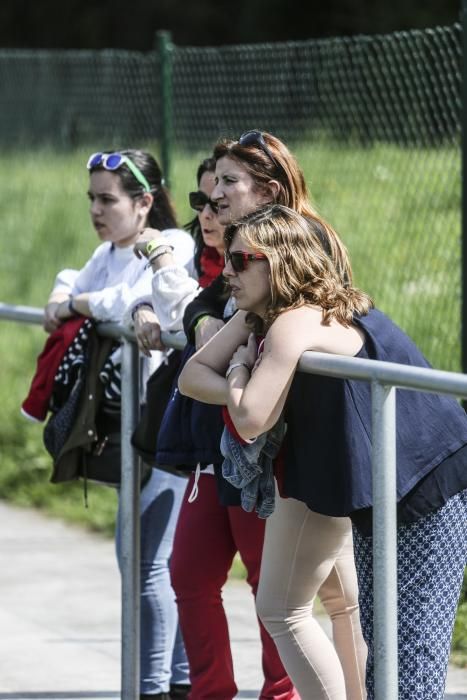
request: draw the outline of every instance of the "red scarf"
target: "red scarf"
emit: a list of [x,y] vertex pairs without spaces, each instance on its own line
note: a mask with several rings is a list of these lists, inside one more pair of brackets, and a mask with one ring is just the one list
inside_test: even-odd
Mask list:
[[208,286],[222,273],[224,266],[224,257],[218,253],[214,247],[209,246],[205,246],[202,251],[200,259],[200,264],[202,273],[198,281],[200,286],[204,288]]

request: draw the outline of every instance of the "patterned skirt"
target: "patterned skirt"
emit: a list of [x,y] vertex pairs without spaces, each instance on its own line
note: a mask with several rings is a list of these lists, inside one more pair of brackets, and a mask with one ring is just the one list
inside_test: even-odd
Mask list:
[[[414,523],[398,526],[398,650],[399,700],[443,700],[453,626],[467,558],[467,490],[451,497],[443,507]],[[363,537],[354,527],[354,548],[359,587],[359,597],[362,631],[368,646],[368,655],[366,681],[369,700],[374,700],[373,598],[373,588],[372,537]]]

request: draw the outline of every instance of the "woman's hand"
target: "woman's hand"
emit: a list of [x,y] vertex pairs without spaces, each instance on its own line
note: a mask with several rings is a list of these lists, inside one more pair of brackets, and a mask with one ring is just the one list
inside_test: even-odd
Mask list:
[[250,333],[247,344],[239,346],[232,356],[230,364],[239,363],[247,365],[250,370],[250,372],[257,362],[257,345],[254,333]]
[[51,333],[53,332],[61,325],[62,321],[58,318],[57,313],[58,307],[60,306],[60,302],[52,301],[45,306],[44,313],[43,327],[46,332]]
[[69,299],[61,302],[58,306],[55,312],[56,317],[60,323],[74,316],[76,314],[73,314],[69,307]]
[[135,335],[140,352],[149,358],[151,354],[150,350],[163,350],[164,346],[161,340],[161,329],[156,315],[149,305],[137,309],[133,317]]
[[138,258],[145,257],[149,257],[146,249],[147,245],[150,241],[153,241],[159,245],[167,245],[168,243],[167,238],[163,236],[159,230],[150,228],[146,228],[141,231],[137,241],[133,249],[135,254]]
[[221,319],[218,319],[211,316],[206,316],[197,323],[195,334],[195,346],[197,350],[204,346],[225,324]]

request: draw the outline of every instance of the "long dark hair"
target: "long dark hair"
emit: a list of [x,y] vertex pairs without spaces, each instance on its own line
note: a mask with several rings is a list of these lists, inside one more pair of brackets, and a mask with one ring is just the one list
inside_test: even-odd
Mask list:
[[[153,198],[153,203],[148,215],[148,226],[161,230],[177,227],[176,215],[167,190],[164,186],[161,169],[153,156],[148,152],[132,149],[114,151],[105,151],[109,153],[117,152],[128,157],[143,174],[150,185]],[[122,164],[118,169],[112,172],[119,177],[123,189],[127,195],[133,198],[142,196],[145,191],[126,164]],[[92,168],[90,172],[105,170],[102,164]]]
[[[201,262],[201,255],[205,245],[202,235],[201,226],[197,215],[185,225],[185,229],[191,234],[194,240],[195,244],[194,264],[198,275],[202,275]],[[198,167],[196,176],[198,188],[200,184],[202,176],[207,172],[215,172],[216,161],[212,156],[203,160]]]

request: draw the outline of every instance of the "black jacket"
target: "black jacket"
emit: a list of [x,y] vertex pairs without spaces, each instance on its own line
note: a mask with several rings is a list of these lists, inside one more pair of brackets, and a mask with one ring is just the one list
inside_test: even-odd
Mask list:
[[226,286],[224,277],[221,274],[192,301],[187,307],[184,314],[183,324],[188,343],[194,344],[195,340],[194,333],[194,328],[198,319],[202,316],[207,315],[220,319],[223,319],[224,308],[229,295]]

